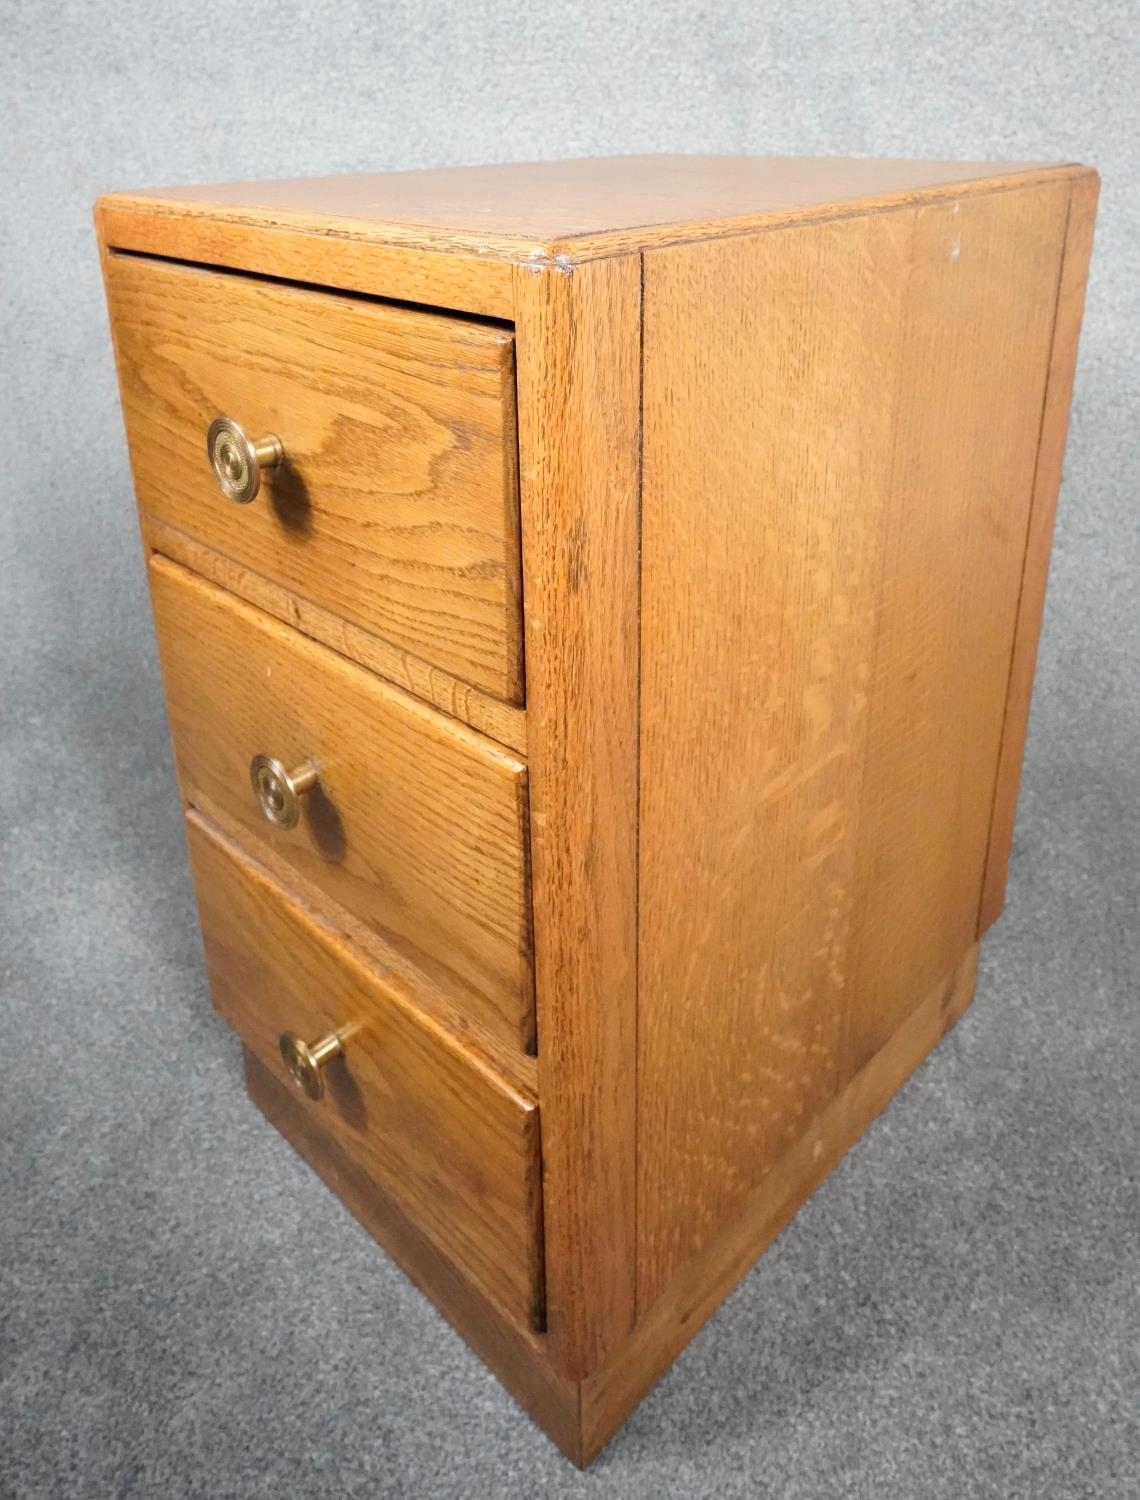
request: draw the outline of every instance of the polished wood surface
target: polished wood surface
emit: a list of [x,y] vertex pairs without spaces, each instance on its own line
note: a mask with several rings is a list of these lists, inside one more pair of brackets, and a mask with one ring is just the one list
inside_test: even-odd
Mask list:
[[638,1104],[638,1302],[646,1307],[718,1230],[975,937],[1068,194],[1061,183],[647,254],[645,320]]
[[[526,767],[516,757],[162,557],[151,560],[151,588],[176,759],[186,798],[197,806],[222,809],[254,842],[263,842],[450,991],[458,1005],[517,1048],[533,1042],[533,989],[530,962]],[[320,775],[295,829],[278,830],[263,818],[249,781],[249,764],[256,754],[267,754],[291,767],[315,759]]]
[[[521,633],[513,339],[506,329],[326,293],[114,254],[105,262],[124,408],[139,506],[333,614],[510,702],[521,700]],[[234,418],[253,436],[273,432],[285,446],[286,461],[251,504],[236,505],[221,495],[205,455],[205,430],[218,414]]]
[[1029,718],[1033,679],[1044,611],[1045,594],[1056,514],[1100,182],[1094,175],[1072,182],[1061,283],[1059,292],[1018,613],[979,924],[979,936],[995,921],[1003,906]]
[[658,244],[756,228],[765,219],[857,204],[861,210],[942,191],[969,192],[1065,169],[1039,163],[682,155],[663,154],[570,160],[173,188],[112,197],[113,206],[164,207],[185,217],[233,218],[244,224],[300,223],[324,231],[355,230],[392,243],[454,251],[464,247],[521,260],[534,250],[564,251],[576,259],[642,250]]
[[410,997],[379,981],[372,969],[266,876],[259,867],[192,810],[187,826],[212,992],[217,1008],[264,1067],[287,1088],[292,1086],[278,1050],[279,1036],[290,1031],[311,1042],[333,1031],[343,1036],[343,1055],[327,1065],[325,1098],[305,1102],[315,1132],[337,1143],[385,1193],[396,1199],[425,1235],[509,1316],[523,1327],[540,1327],[542,1311],[541,1211],[538,1112],[534,1101],[517,1093],[417,1009]]
[[520,271],[519,386],[529,752],[540,1091],[542,1099],[549,1342],[552,1359],[570,1375],[592,1368],[632,1324],[634,1315],[636,975],[639,388],[640,360],[640,265],[633,257],[591,264],[569,276],[552,269]]
[[841,1083],[882,1047],[921,996],[976,938],[1031,504],[1070,186],[1056,181],[1035,189],[916,210],[900,323],[890,491],[881,538],[874,660],[868,689],[867,724]]

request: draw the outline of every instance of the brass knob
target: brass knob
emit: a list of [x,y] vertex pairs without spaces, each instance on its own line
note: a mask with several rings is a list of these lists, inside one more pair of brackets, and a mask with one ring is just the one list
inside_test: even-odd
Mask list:
[[250,766],[250,781],[263,815],[275,827],[286,830],[295,827],[300,817],[300,797],[318,781],[318,770],[314,762],[308,759],[293,771],[288,771],[282,763],[264,754],[257,754],[252,760]]
[[320,1100],[324,1093],[323,1069],[330,1060],[342,1054],[343,1048],[340,1037],[334,1033],[324,1037],[310,1046],[289,1031],[279,1037],[280,1052],[292,1079],[299,1090],[312,1100]]
[[252,441],[240,425],[228,417],[220,416],[211,421],[207,435],[207,451],[215,477],[222,491],[229,499],[242,504],[252,501],[259,492],[262,469],[271,469],[283,461],[284,449],[280,439],[271,434]]

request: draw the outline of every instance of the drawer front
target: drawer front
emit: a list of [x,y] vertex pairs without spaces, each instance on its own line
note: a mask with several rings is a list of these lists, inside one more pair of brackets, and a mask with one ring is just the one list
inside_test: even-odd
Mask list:
[[[520,571],[513,340],[505,328],[222,273],[111,253],[106,273],[127,432],[139,506],[290,590],[508,702],[521,702]],[[252,439],[273,433],[282,445],[284,461],[265,471],[260,491],[249,504],[234,503],[221,492],[206,452],[207,429],[219,414],[235,420]]]
[[316,1127],[350,1155],[382,1190],[396,1199],[425,1234],[514,1320],[531,1328],[542,1325],[541,1203],[538,1110],[389,986],[193,810],[186,824],[215,1006],[257,1058],[290,1088],[296,1088],[282,1055],[280,1037],[289,1034],[308,1044],[336,1035],[342,1050],[317,1072],[324,1094],[305,1101]]
[[[528,1049],[533,1039],[526,767],[508,752],[169,560],[156,556],[150,563],[151,589],[175,753],[186,799],[243,827],[442,986],[460,1009],[514,1047]],[[268,821],[251,781],[251,764],[256,756],[267,756],[289,771],[308,764],[316,770],[316,782],[298,796],[296,826],[281,828]]]

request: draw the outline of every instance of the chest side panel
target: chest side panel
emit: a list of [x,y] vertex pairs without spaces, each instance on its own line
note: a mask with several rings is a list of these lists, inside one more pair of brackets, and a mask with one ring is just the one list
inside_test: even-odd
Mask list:
[[1068,185],[1060,183],[646,254],[638,1039],[638,1308],[645,1309],[682,1264],[708,1241],[974,940],[1055,303]]

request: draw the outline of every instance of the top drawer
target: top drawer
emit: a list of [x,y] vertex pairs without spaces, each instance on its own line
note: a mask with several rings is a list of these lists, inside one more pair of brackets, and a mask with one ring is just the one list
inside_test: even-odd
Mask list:
[[[140,507],[306,598],[508,702],[521,703],[520,573],[513,339],[502,327],[112,252],[107,261],[107,285],[134,478]],[[235,420],[252,439],[273,433],[283,446],[284,461],[265,472],[260,492],[248,505],[226,499],[213,474],[206,450],[207,429],[220,414]]]

